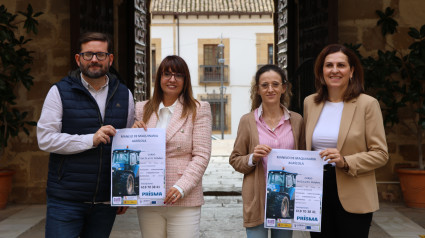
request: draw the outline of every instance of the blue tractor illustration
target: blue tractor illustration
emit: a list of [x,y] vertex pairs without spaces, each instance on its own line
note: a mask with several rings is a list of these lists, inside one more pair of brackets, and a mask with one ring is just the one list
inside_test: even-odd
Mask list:
[[293,218],[294,214],[294,204],[295,196],[296,178],[297,174],[289,172],[282,170],[270,170],[268,174],[267,191],[267,203],[266,218]]
[[112,176],[113,190],[112,192],[114,196],[119,196],[138,195],[139,191],[139,158],[140,150],[133,150],[126,148],[128,149],[117,149],[113,151],[112,160]]

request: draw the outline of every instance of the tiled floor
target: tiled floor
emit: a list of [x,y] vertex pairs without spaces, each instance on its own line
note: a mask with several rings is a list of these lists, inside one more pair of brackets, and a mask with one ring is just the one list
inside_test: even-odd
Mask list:
[[414,209],[417,211],[413,212],[412,210],[402,206],[403,209],[396,209],[400,205],[382,204],[380,211],[374,214],[373,221],[383,230],[392,237],[403,238],[412,238],[425,237],[425,231],[424,227],[416,223],[407,216],[399,211],[407,211],[411,217],[413,213],[414,214],[418,214],[422,217],[421,221],[424,222],[425,218],[425,209]]

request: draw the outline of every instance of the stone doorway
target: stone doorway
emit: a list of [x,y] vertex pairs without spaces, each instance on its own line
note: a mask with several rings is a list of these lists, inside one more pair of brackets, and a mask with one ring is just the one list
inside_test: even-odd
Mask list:
[[288,78],[292,84],[292,88],[293,96],[291,102],[291,109],[302,114],[303,110],[303,101],[305,97],[315,92],[313,67],[315,58],[323,47],[331,43],[337,43],[338,39],[338,0],[319,0],[315,1],[303,0],[296,1],[286,0],[275,0],[275,15],[274,19],[275,33],[275,61],[278,65],[286,70]]
[[[314,60],[318,53],[325,45],[337,42],[338,38],[338,0],[319,0],[315,1],[303,0],[294,1],[290,0],[274,0],[275,10],[274,20],[275,30],[275,63],[286,70],[288,78],[293,86],[293,97],[291,103],[292,110],[302,113],[304,98],[315,91],[313,68]],[[80,33],[91,30],[102,31],[114,36],[116,51],[119,57],[119,63],[116,67],[123,81],[134,94],[135,100],[140,101],[150,97],[150,36],[149,32],[150,18],[149,8],[151,0],[85,0],[71,1],[71,34],[72,52],[75,52],[76,41]],[[114,17],[118,19],[114,28]]]

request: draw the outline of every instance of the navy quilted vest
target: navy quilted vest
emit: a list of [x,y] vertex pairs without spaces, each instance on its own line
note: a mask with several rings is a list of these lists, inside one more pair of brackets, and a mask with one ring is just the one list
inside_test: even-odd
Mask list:
[[[69,155],[64,155],[51,153],[49,162],[49,166],[47,186],[47,196],[64,200],[80,202],[101,202],[110,201],[111,165],[111,144],[101,144],[97,147],[80,153]],[[80,70],[75,70],[56,84],[59,90],[63,106],[62,127],[62,133],[77,134],[81,135],[88,134],[94,134],[102,125],[112,125],[115,129],[125,128],[127,123],[129,93],[127,88],[112,74],[108,74],[109,80],[109,87],[105,110],[105,117],[103,122],[99,109],[95,100],[81,82],[80,75]]]

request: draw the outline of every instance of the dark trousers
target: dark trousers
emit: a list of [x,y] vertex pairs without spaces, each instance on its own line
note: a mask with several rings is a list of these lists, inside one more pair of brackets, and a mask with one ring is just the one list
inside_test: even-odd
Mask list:
[[112,207],[108,204],[100,204],[80,203],[60,200],[48,197],[47,202],[47,209],[46,224],[45,237],[48,238],[108,238],[112,229],[116,214],[117,207]]
[[373,213],[359,214],[350,213],[344,210],[339,200],[336,180],[335,167],[330,168],[328,167],[324,173],[323,178],[323,188],[322,211],[322,215],[321,232],[310,232],[311,238],[367,238],[368,236],[372,220]]

